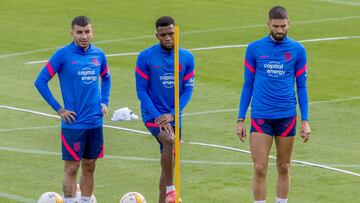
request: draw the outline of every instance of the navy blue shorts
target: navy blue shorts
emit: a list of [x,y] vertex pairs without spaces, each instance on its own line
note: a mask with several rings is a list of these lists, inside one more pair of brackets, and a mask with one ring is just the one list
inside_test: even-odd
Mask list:
[[264,133],[273,136],[279,136],[284,137],[291,136],[295,136],[296,132],[296,116],[291,117],[278,119],[269,119],[255,118],[251,118],[251,128],[250,133],[255,132]]
[[[145,125],[146,127],[149,131],[157,140],[160,145],[160,152],[162,152],[163,145],[162,144],[158,138],[159,132],[160,134],[160,129],[158,125],[156,124],[155,123],[154,119],[152,119],[147,121],[146,120]],[[181,137],[182,137],[181,132],[181,127],[180,130],[180,143],[182,142]],[[172,126],[174,130],[175,133],[175,128],[176,127]]]
[[104,154],[103,139],[103,126],[91,129],[61,129],[60,133],[62,142],[62,160],[72,160],[79,161],[82,159],[93,159],[102,158]]

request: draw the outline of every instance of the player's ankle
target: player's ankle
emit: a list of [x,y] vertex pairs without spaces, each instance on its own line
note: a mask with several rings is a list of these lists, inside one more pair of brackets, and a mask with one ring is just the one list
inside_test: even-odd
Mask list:
[[168,194],[170,192],[175,191],[175,186],[173,185],[169,185],[171,186],[166,186],[166,194]]

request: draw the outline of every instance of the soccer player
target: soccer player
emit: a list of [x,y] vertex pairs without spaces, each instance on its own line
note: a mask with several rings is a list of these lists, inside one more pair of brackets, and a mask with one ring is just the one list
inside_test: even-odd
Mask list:
[[[81,195],[81,201],[90,203],[94,185],[94,173],[96,160],[103,157],[104,150],[103,143],[103,115],[107,114],[111,84],[111,80],[106,57],[103,51],[90,43],[93,37],[93,29],[89,18],[85,16],[76,16],[71,23],[71,35],[73,38],[73,42],[56,51],[41,71],[36,80],[35,85],[39,92],[46,101],[58,114],[62,118],[60,135],[62,142],[62,158],[64,161],[64,169],[63,192],[65,203],[72,203],[75,201],[77,172],[81,164],[82,172],[80,181]],[[58,76],[64,105],[63,108],[53,96],[47,84],[57,72]],[[101,91],[99,87],[99,78],[101,78]]]
[[[152,46],[142,51],[138,57],[135,71],[137,96],[141,103],[142,118],[145,125],[151,133],[158,141],[160,145],[161,157],[161,169],[159,203],[171,203],[175,202],[175,188],[173,182],[174,154],[174,118],[175,114],[174,97],[174,27],[175,23],[174,19],[168,16],[163,16],[156,20],[156,36],[160,43]],[[194,57],[190,52],[181,48],[179,50],[179,76],[180,98],[180,128],[181,126],[181,113],[191,98],[194,84]]]
[[254,199],[256,203],[264,203],[266,200],[266,177],[268,166],[268,155],[274,139],[277,151],[276,158],[278,175],[277,184],[277,203],[286,203],[290,184],[290,176],[289,178],[291,156],[296,130],[296,100],[294,86],[296,80],[296,86],[301,115],[301,125],[300,134],[306,143],[310,136],[311,131],[308,122],[308,97],[306,84],[307,74],[307,61],[305,48],[300,44],[287,36],[287,31],[289,26],[288,13],[286,9],[280,6],[276,6],[270,9],[268,24],[270,34],[265,37],[250,44],[246,50],[245,59],[244,82],[241,97],[236,132],[242,142],[244,141],[246,134],[244,123],[246,112],[251,100],[251,116],[250,147],[254,165],[253,190]]

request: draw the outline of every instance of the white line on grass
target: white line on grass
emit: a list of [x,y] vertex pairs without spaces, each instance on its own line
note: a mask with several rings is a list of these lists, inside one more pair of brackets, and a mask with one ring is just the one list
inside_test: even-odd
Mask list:
[[332,103],[347,101],[358,100],[360,99],[360,96],[355,96],[346,98],[338,99],[334,99],[319,101],[315,101],[308,103],[311,105],[317,104]]
[[[0,109],[1,108],[12,110],[23,112],[30,113],[38,115],[40,115],[48,117],[56,118],[60,119],[60,116],[50,114],[36,111],[20,108],[13,107],[4,105],[0,105]],[[102,125],[105,127],[115,129],[122,130],[135,133],[146,134],[151,134],[148,132],[137,130],[125,128],[120,127],[116,126],[106,125]]]
[[46,48],[33,50],[21,52],[8,54],[4,55],[0,55],[0,59],[8,58],[13,57],[24,55],[26,55],[30,54],[43,52],[57,49],[58,47],[54,48]]
[[198,115],[213,114],[220,113],[231,112],[235,112],[239,110],[238,108],[234,108],[232,109],[224,109],[212,110],[199,112],[187,113],[183,113],[183,116],[194,116]]
[[[335,168],[328,166],[312,163],[303,161],[295,160],[291,160],[291,162],[295,163],[302,164],[310,166],[322,168],[335,171],[344,173],[356,176],[360,176],[360,174],[344,170]],[[187,142],[190,144],[198,145],[202,146],[213,147],[223,149],[240,152],[243,153],[251,154],[251,152],[246,150],[243,150],[231,147],[223,146],[219,145],[202,143],[194,142]],[[272,156],[270,156],[268,157],[276,160],[276,157]]]
[[[180,34],[190,34],[201,33],[214,32],[232,30],[236,30],[253,28],[266,27],[265,23],[263,24],[248,25],[242,26],[235,26],[223,28],[206,29],[183,32]],[[292,21],[292,24],[306,24],[322,22],[349,20],[355,19],[359,19],[360,17],[360,16],[347,16],[343,17],[337,17],[320,19],[308,20],[296,21]],[[0,55],[0,59],[8,58],[13,57],[30,54],[53,50],[60,48],[61,47],[54,47],[52,48],[46,48],[27,51],[21,52],[2,55]],[[143,39],[154,38],[154,35],[143,35],[145,36],[132,37],[116,39],[109,40],[105,40],[94,42],[94,44],[102,44],[134,40]]]
[[45,63],[49,60],[36,60],[38,61],[33,61],[22,63],[26,65],[36,64],[43,63]]
[[[229,162],[222,161],[200,160],[181,160],[181,163],[187,164],[208,165],[218,165],[225,166],[223,165],[236,166],[244,166],[253,165],[253,162],[243,162],[227,161]],[[41,150],[28,149],[24,149],[9,147],[0,146],[0,151],[4,151],[20,153],[29,154],[42,155],[57,156],[61,156],[61,153]],[[160,158],[139,157],[127,156],[105,155],[106,159],[118,160],[133,161],[139,161],[154,162],[158,163]],[[201,143],[193,142],[185,142],[192,145],[197,145],[217,148],[240,152],[250,154],[250,152],[246,150],[243,150],[235,148],[217,145]],[[360,165],[356,165],[352,164],[351,165],[345,164],[327,164],[327,167],[332,166],[342,167],[347,168],[360,168]],[[314,166],[311,163],[294,160],[292,160],[295,166]],[[275,166],[275,163],[269,163],[270,166]],[[275,159],[272,155],[268,157]],[[319,164],[314,164],[317,166]]]
[[124,56],[128,56],[137,55],[140,53],[136,52],[132,52],[128,53],[122,53],[108,54],[105,56],[109,57]]
[[36,111],[25,109],[13,107],[4,105],[0,105],[0,108],[8,109],[18,111],[24,112],[31,113],[44,116],[56,118],[60,118],[60,116],[44,113]]
[[36,201],[31,199],[26,198],[21,196],[7,193],[3,192],[0,192],[0,197],[2,197],[8,199],[14,200],[18,202],[27,203],[36,203]]
[[[360,36],[343,36],[342,37],[338,37],[320,38],[310,39],[302,40],[298,41],[304,43],[312,42],[331,41],[337,40],[341,40],[356,39],[360,38]],[[233,45],[213,46],[196,48],[191,48],[187,50],[194,51],[198,51],[211,50],[218,49],[237,48],[241,48],[249,46],[246,44],[238,44],[237,45]],[[122,53],[108,54],[105,56],[109,57],[124,56],[130,56],[137,55],[140,53],[136,52],[131,52],[127,53]],[[32,61],[26,62],[23,64],[27,65],[43,63],[45,63],[49,60],[38,60],[36,61]]]
[[355,39],[359,39],[360,37],[360,36],[344,36],[342,37],[334,37],[324,38],[310,39],[304,40],[300,40],[298,41],[302,43],[313,42],[328,41],[340,40]]
[[[265,28],[267,27],[266,23],[262,23],[260,24],[249,25],[239,26],[235,26],[222,28],[218,28],[199,30],[190,31],[179,33],[182,34],[190,34],[197,33],[216,32],[221,31],[238,30],[254,28],[261,28],[261,27]],[[360,16],[347,16],[345,17],[336,17],[319,19],[307,20],[295,21],[291,21],[291,24],[309,24],[323,22],[340,21],[344,20],[348,20],[359,19],[360,17]]]
[[121,127],[108,125],[102,125],[105,127],[115,129],[126,131],[136,133],[148,135],[151,135],[151,133],[143,131],[131,129]]
[[[313,42],[328,41],[339,40],[356,39],[360,38],[360,36],[345,36],[341,37],[335,37],[323,38],[319,38],[303,40],[299,40],[299,42],[304,43]],[[200,48],[196,48],[188,49],[191,51],[197,51],[208,50],[219,49],[236,48],[241,48],[249,46],[246,44],[238,44],[236,45],[232,45],[216,46],[204,47]]]
[[[234,112],[238,111],[238,108],[234,108],[232,109],[223,109],[206,111],[189,113],[184,113],[183,116],[192,116],[201,115],[212,114],[230,112]],[[309,102],[309,105],[323,104],[326,103],[333,103],[346,101],[359,100],[360,96],[353,96],[355,97],[351,97],[340,99],[334,99],[318,101]],[[13,107],[0,105],[0,108],[4,108],[19,111],[28,112],[46,116],[59,118],[61,118],[54,115],[34,111],[30,110],[17,108]],[[130,132],[138,133],[147,135],[151,134],[148,132],[131,129],[114,126],[108,125],[104,125],[104,127],[122,130]],[[1,132],[11,131],[12,129],[4,129],[0,129],[0,133]],[[32,128],[36,129],[38,128],[34,127]],[[24,128],[25,131],[28,128]],[[44,126],[45,129],[47,127],[45,126]],[[52,126],[48,126],[49,128]],[[53,126],[54,128],[57,126]],[[41,128],[43,128],[42,127],[38,127]],[[15,129],[13,129],[13,130],[17,130]]]
[[[0,151],[4,151],[29,154],[44,155],[57,156],[61,156],[61,153],[41,150],[25,149],[21,149],[17,148],[0,146]],[[252,163],[250,162],[228,162],[220,161],[200,160],[181,160],[181,163],[189,164],[208,165],[252,165]],[[139,161],[154,162],[158,163],[159,162],[159,158],[136,157],[128,156],[127,156],[105,155],[104,157],[107,159],[119,160],[132,161]]]
[[346,5],[355,6],[360,6],[360,3],[358,2],[341,1],[336,0],[317,0],[321,2],[326,2],[336,4]]
[[[188,113],[184,113],[183,116],[193,116],[198,115],[213,114],[220,113],[231,112],[235,112],[239,110],[238,108],[233,108],[231,109],[222,109],[206,111],[198,112]],[[318,101],[309,102],[309,105],[313,105],[327,103],[333,103],[346,101],[359,100],[360,98],[360,96],[353,96],[355,97],[351,97],[340,99],[332,99],[328,100]]]
[[[296,160],[292,160],[292,162],[317,167],[335,171],[344,173],[356,176],[360,176],[360,174],[355,173],[348,171],[327,166],[322,165],[308,162]],[[185,142],[189,144],[208,146],[235,151],[236,151],[244,153],[250,153],[249,151],[245,150],[238,149],[230,147],[218,145],[202,143],[192,142]],[[19,110],[25,112],[34,113],[38,115],[41,115],[51,117],[55,117],[52,115],[48,114],[34,111],[30,110],[16,108],[14,107],[9,108],[9,106],[0,105],[0,108],[5,108],[13,110]],[[132,129],[122,128],[121,129],[115,126],[110,126],[115,129],[125,130],[131,132],[143,134],[149,134],[148,132],[135,130]],[[273,158],[275,158],[276,157],[270,156],[268,157]],[[104,127],[108,126],[110,125],[104,125]],[[56,116],[57,118],[59,117],[57,116]]]
[[[183,116],[191,116],[209,114],[219,113],[230,112],[238,111],[238,108],[234,108],[232,109],[222,109],[214,110],[199,112],[188,113],[184,113]],[[0,108],[3,108],[18,111],[26,112],[49,117],[60,118],[59,116],[45,113],[31,110],[13,107],[4,105],[0,105]],[[333,103],[346,101],[359,100],[360,96],[352,96],[354,97],[350,97],[341,99],[332,99],[328,100],[316,101],[309,102],[309,105],[314,105],[328,103]],[[103,125],[106,127],[111,128],[128,131],[130,132],[146,134],[150,134],[150,133],[143,131],[141,131],[130,129],[115,126],[107,125]]]
[[1,129],[0,128],[0,133],[7,132],[19,131],[28,130],[46,129],[53,128],[59,128],[59,125],[55,125],[57,126],[41,126],[33,127],[17,128]]

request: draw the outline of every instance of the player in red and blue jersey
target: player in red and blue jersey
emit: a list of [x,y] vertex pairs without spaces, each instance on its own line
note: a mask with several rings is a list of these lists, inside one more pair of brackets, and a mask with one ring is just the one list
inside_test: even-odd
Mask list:
[[[76,174],[81,164],[82,170],[82,175],[80,180],[81,194],[82,202],[90,202],[93,190],[95,165],[96,160],[103,157],[104,150],[103,143],[103,115],[107,113],[111,84],[111,79],[106,58],[104,52],[90,43],[93,37],[93,32],[89,17],[83,16],[79,16],[74,18],[71,24],[72,29],[71,33],[73,38],[73,42],[66,46],[56,51],[41,71],[36,80],[35,85],[39,92],[46,101],[58,114],[62,119],[61,127],[62,153],[62,158],[65,164],[63,188],[64,200],[65,203],[71,203],[75,202],[76,186]],[[64,107],[59,104],[52,94],[47,84],[57,72],[58,75]],[[99,78],[101,78],[101,91],[99,87]]]
[[[171,203],[175,202],[175,188],[173,182],[173,170],[174,156],[173,152],[174,146],[174,118],[175,114],[174,97],[174,26],[175,24],[174,19],[168,16],[164,16],[159,18],[156,22],[156,27],[157,31],[156,35],[160,43],[152,46],[146,49],[139,54],[136,65],[135,75],[137,96],[141,103],[141,108],[142,118],[145,125],[151,133],[160,143],[161,155],[161,164],[162,170],[160,180],[160,188],[159,203]],[[194,83],[194,57],[190,52],[181,48],[179,50],[179,76],[180,98],[180,128],[182,123],[181,115],[183,110],[190,100],[192,94]]]
[[308,140],[311,132],[308,122],[308,97],[306,84],[307,74],[307,61],[305,48],[300,44],[287,36],[287,32],[289,24],[287,10],[279,5],[270,9],[268,25],[270,31],[269,35],[250,44],[247,48],[245,58],[244,83],[241,96],[237,127],[236,131],[242,143],[246,135],[244,123],[246,112],[251,100],[251,115],[250,146],[254,167],[253,192],[255,202],[264,203],[266,199],[266,178],[269,152],[274,138],[277,150],[277,155],[276,159],[278,172],[277,189],[277,203],[286,203],[289,189],[290,181],[289,175],[291,156],[296,130],[296,97],[294,88],[296,80],[296,86],[301,115],[301,128],[300,133],[305,142]]

